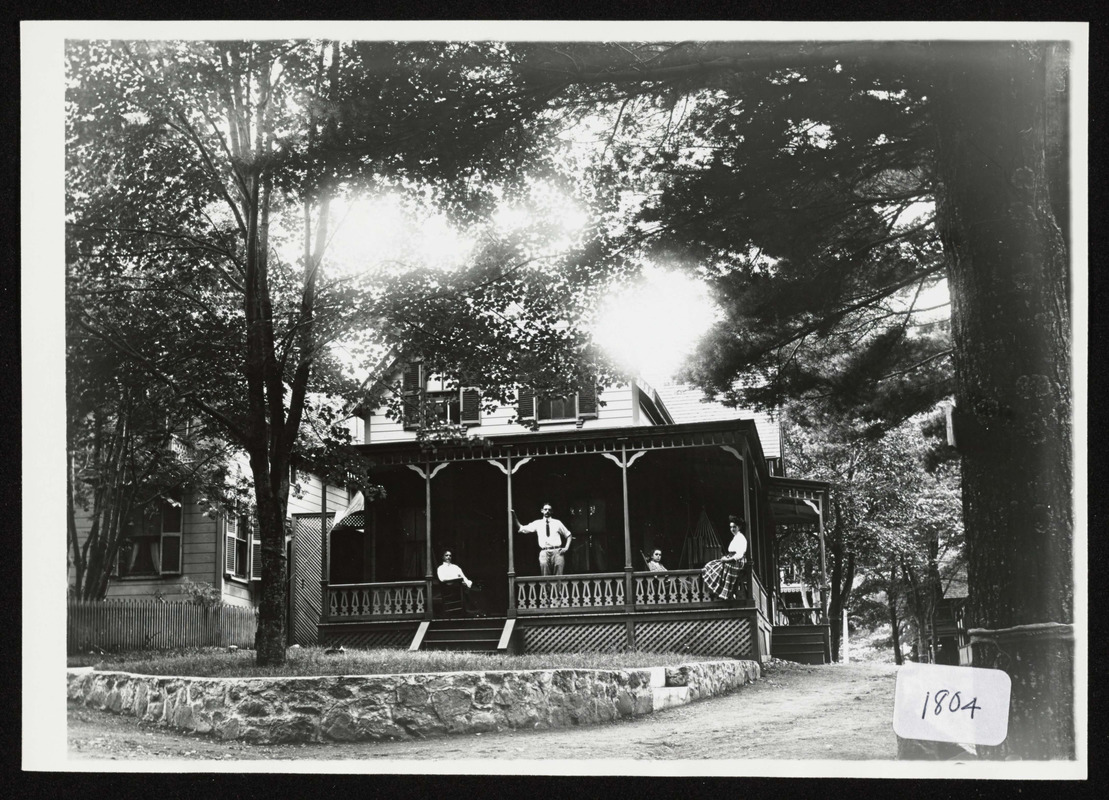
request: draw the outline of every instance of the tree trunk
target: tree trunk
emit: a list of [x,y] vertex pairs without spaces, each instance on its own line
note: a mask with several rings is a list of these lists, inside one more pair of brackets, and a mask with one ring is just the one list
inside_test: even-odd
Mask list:
[[[828,554],[831,568],[830,583],[830,593],[828,613],[828,620],[834,621],[840,612],[841,606],[841,587],[844,553],[842,538],[837,532],[832,538],[832,545]],[[839,658],[840,632],[836,624],[830,624],[830,645],[832,662],[837,662]]]
[[[259,665],[277,665],[285,663],[287,642],[286,607],[287,602],[286,591],[287,571],[284,521],[286,512],[288,491],[288,468],[281,472],[285,479],[259,481],[256,474],[255,494],[257,505],[259,533],[261,540],[261,574],[258,625],[255,638],[256,660]],[[272,470],[269,477],[273,478],[276,470]]]
[[887,595],[891,630],[891,641],[896,665],[901,666],[903,662],[903,655],[901,651],[900,627],[900,621],[897,609],[897,566],[896,561],[893,566]]
[[[1013,681],[1008,738],[1001,746],[979,750],[990,758],[1074,758],[1073,655],[1069,625],[1073,622],[1072,505],[1069,267],[1066,241],[1053,212],[1052,197],[1063,197],[1067,186],[1051,185],[1047,156],[1061,127],[1047,118],[1047,110],[1067,107],[1046,95],[1058,88],[1060,48],[1042,43],[975,44],[973,64],[962,49],[939,63],[934,89],[939,183],[937,209],[951,292],[957,413],[955,435],[962,459],[964,513],[968,554],[968,627],[995,631],[973,643],[975,665],[1005,669]],[[1061,623],[1060,627],[1020,628],[1039,623]],[[1033,639],[1031,632],[1051,632]]]

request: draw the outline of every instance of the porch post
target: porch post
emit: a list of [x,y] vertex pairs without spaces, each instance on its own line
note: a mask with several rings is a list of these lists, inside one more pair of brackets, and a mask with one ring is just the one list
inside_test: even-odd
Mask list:
[[744,512],[745,528],[748,533],[749,545],[751,552],[751,557],[750,561],[752,566],[756,563],[758,555],[761,549],[757,542],[757,534],[752,519],[752,499],[750,490],[749,459],[749,445],[745,437],[744,439],[742,468]]
[[[631,553],[630,534],[629,499],[627,474],[628,466],[626,442],[621,441],[621,461],[623,505],[625,559],[624,569],[625,573],[625,599],[626,609],[630,612],[634,611],[635,603],[633,565]],[[628,641],[630,647],[632,642]]]
[[507,511],[506,509],[508,532],[507,540],[508,544],[508,572],[507,576],[508,588],[507,618],[516,618],[515,593],[514,543],[516,532],[513,511],[512,477],[513,469],[512,458],[509,454],[506,459],[507,467],[506,473],[507,485]]
[[821,577],[820,595],[821,599],[821,622],[826,625],[829,621],[828,614],[829,603],[828,592],[828,581],[826,567],[826,559],[824,529],[825,494],[821,493],[819,498],[820,510],[818,525],[818,531]]
[[433,586],[432,581],[431,523],[431,469],[429,460],[424,461],[425,494],[426,568],[425,579],[426,595],[427,599],[425,605],[425,619],[431,620],[433,616],[432,601]]

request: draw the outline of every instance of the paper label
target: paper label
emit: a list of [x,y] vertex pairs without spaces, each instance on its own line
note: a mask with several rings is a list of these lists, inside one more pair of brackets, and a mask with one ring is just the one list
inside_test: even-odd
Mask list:
[[894,713],[894,731],[902,738],[992,746],[1001,744],[1007,736],[1011,683],[1009,676],[1001,670],[913,663],[907,663],[899,669],[896,683]]

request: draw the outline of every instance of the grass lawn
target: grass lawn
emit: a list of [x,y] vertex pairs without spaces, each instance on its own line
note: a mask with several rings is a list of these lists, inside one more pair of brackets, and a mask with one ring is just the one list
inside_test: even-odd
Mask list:
[[228,651],[222,648],[193,648],[175,651],[148,651],[124,653],[72,655],[66,660],[69,667],[92,666],[99,670],[156,675],[206,677],[301,677],[329,675],[405,674],[446,672],[551,669],[610,669],[672,666],[699,661],[710,661],[723,659],[676,653],[630,652],[592,652],[588,653],[511,655],[437,651],[410,651],[395,649],[349,650],[343,653],[329,654],[321,647],[290,648],[286,664],[281,667],[257,667],[253,650]]

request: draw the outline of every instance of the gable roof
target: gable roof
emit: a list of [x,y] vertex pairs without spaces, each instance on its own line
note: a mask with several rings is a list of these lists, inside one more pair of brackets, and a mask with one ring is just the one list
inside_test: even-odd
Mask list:
[[716,401],[707,401],[702,391],[687,384],[672,382],[653,387],[676,423],[697,422],[742,419],[754,421],[765,458],[781,458],[781,446],[779,425],[770,412],[728,407]]

